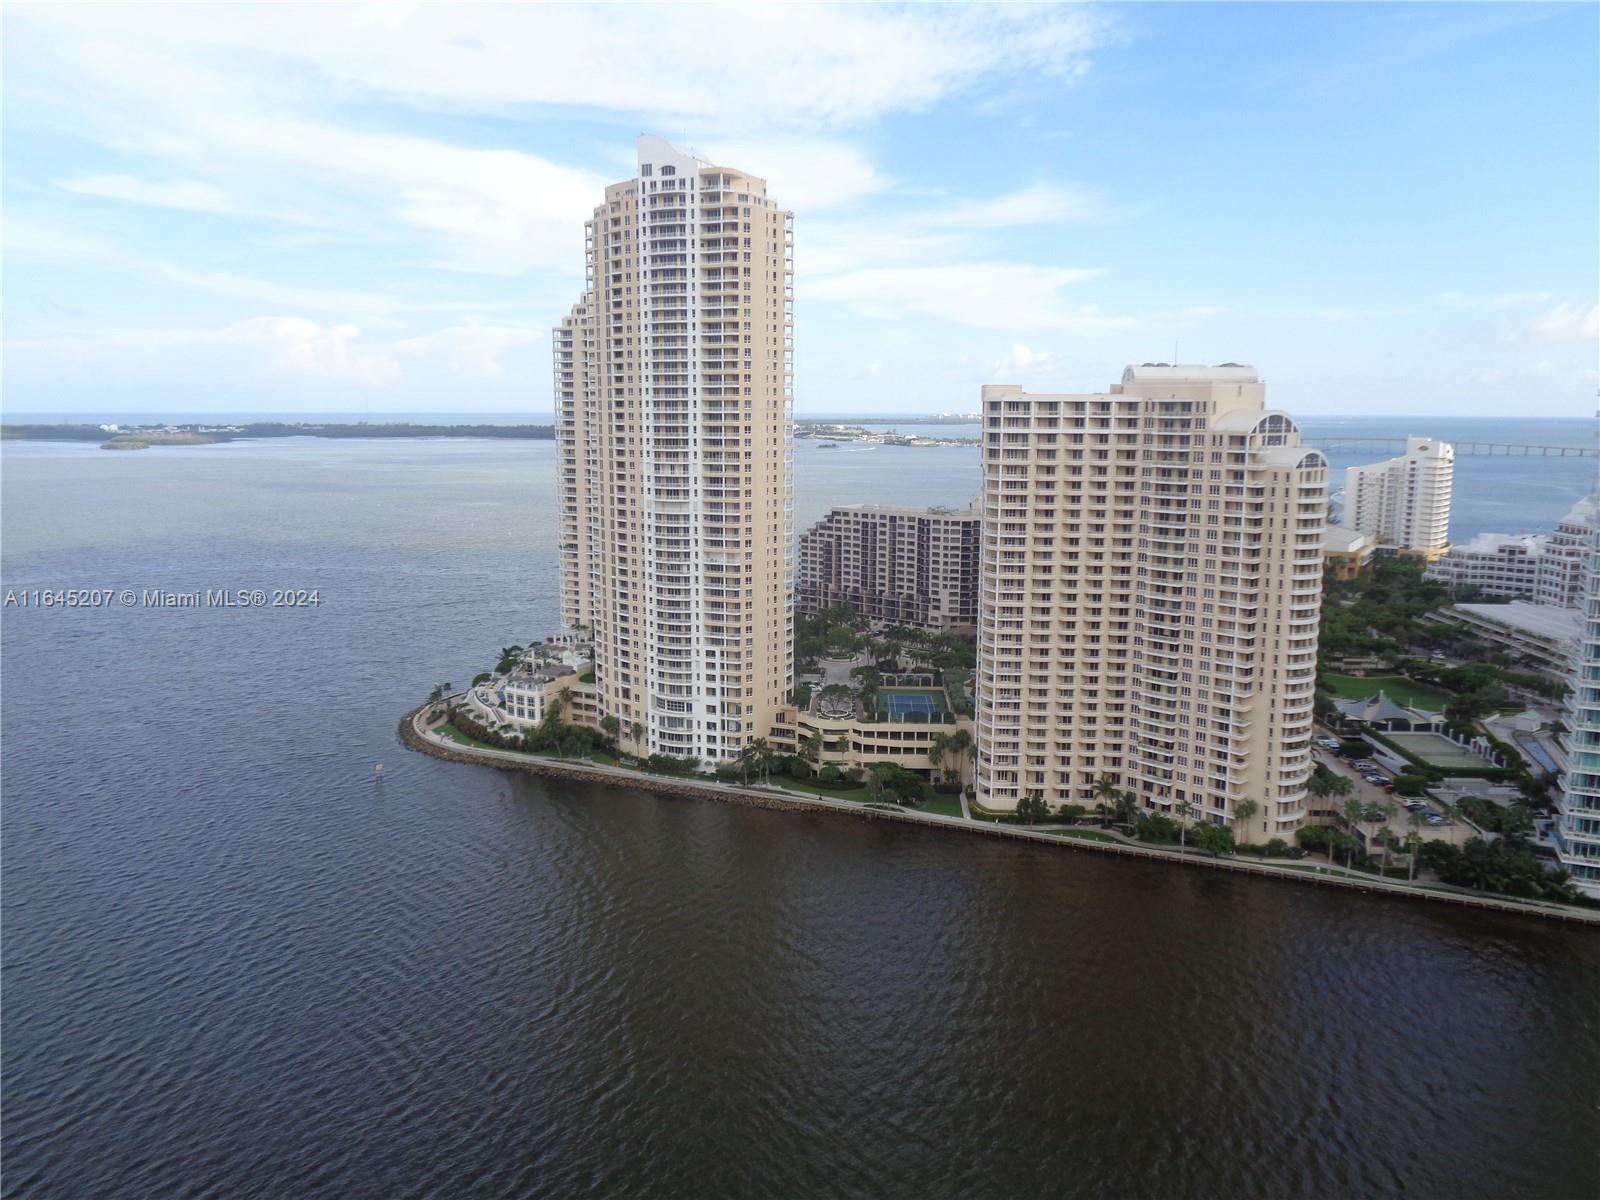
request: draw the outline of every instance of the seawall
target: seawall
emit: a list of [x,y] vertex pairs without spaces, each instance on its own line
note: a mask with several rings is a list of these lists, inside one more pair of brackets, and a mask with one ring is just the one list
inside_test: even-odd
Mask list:
[[881,807],[870,807],[849,801],[807,798],[726,784],[694,781],[646,774],[624,768],[527,757],[519,753],[454,745],[430,737],[416,726],[427,705],[410,711],[399,721],[398,736],[407,748],[447,761],[486,766],[610,787],[628,787],[664,795],[707,800],[769,810],[827,812],[860,819],[887,820],[960,834],[1007,838],[1055,848],[1154,860],[1175,866],[1227,871],[1278,881],[1318,885],[1401,899],[1434,901],[1465,907],[1561,920],[1600,928],[1600,910],[1482,895],[1464,890],[1412,885],[1376,878],[1363,878],[1239,859],[1063,836],[1022,827]]

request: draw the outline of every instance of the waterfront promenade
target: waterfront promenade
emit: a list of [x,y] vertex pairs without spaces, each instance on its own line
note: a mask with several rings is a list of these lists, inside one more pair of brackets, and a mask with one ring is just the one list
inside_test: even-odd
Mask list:
[[1306,860],[1260,860],[1233,855],[1215,856],[1202,851],[1144,845],[1107,830],[1069,830],[1059,826],[1024,827],[975,818],[949,816],[888,805],[876,805],[801,793],[773,785],[740,785],[713,780],[663,775],[583,760],[571,760],[462,744],[442,733],[427,720],[429,706],[424,705],[402,717],[398,735],[408,748],[446,760],[512,769],[534,774],[776,810],[841,813],[858,818],[893,821],[968,834],[1007,838],[1060,848],[1163,861],[1177,866],[1219,870],[1291,882],[1315,884],[1372,894],[1555,919],[1600,927],[1600,909],[1489,895],[1434,882],[1409,883]]

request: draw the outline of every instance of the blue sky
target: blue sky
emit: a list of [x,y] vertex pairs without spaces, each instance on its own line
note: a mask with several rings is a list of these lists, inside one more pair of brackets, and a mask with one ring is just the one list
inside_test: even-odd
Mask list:
[[605,181],[630,176],[634,135],[652,130],[768,178],[773,193],[796,210],[797,409],[800,413],[966,411],[985,381],[1064,391],[1103,388],[1129,360],[1246,361],[1263,371],[1273,403],[1298,413],[1578,416],[1592,413],[1597,382],[1600,8],[1577,4],[712,7],[206,5],[159,7],[10,4],[4,9],[4,406],[12,412],[548,412],[548,330],[582,290],[582,223]]

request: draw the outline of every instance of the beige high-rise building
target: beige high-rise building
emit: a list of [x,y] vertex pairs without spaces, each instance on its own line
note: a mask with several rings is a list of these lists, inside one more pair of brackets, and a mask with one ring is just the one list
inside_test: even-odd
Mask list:
[[1375,464],[1347,468],[1342,526],[1374,536],[1382,543],[1432,559],[1449,548],[1449,526],[1453,487],[1454,446],[1436,439],[1408,436],[1404,455]]
[[560,479],[563,622],[593,638],[600,709],[620,722],[622,742],[639,751],[718,761],[768,730],[792,689],[792,215],[767,196],[765,181],[734,168],[717,167],[654,136],[638,139],[638,177],[609,186],[586,227],[587,292],[553,336]]
[[[1130,367],[1107,393],[1037,396],[1008,385],[983,388],[983,531],[977,688],[976,799],[987,808],[1008,809],[1035,790],[1049,803],[1093,803],[1096,780],[1107,774],[1145,806],[1170,812],[1185,800],[1195,807],[1190,820],[1229,823],[1241,840],[1259,842],[1289,834],[1306,820],[1328,469],[1322,453],[1302,447],[1294,420],[1264,407],[1264,385],[1249,367],[1162,366]],[[1245,823],[1236,814],[1246,799],[1259,806]]]

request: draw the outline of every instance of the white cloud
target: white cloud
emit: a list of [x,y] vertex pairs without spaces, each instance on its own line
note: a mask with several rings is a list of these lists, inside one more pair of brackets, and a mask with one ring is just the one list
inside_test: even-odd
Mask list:
[[925,266],[881,267],[849,271],[810,283],[801,290],[804,298],[850,302],[880,315],[924,314],[979,328],[1010,329],[1058,328],[1093,334],[1128,325],[1131,319],[1107,317],[1092,305],[1068,306],[1061,297],[1062,289],[1095,277],[1099,272],[1093,269],[1045,267],[1007,262],[976,262]]
[[963,203],[914,217],[914,221],[927,226],[972,229],[988,229],[1049,224],[1100,218],[1107,215],[1107,206],[1101,197],[1087,189],[1056,184],[1043,184],[1029,187],[993,199]]
[[53,264],[88,263],[127,268],[187,289],[239,301],[346,314],[380,314],[397,312],[405,306],[390,296],[366,291],[296,287],[233,272],[193,270],[157,257],[130,251],[99,238],[38,223],[24,215],[11,214],[4,228],[4,249],[6,258]]
[[993,379],[1014,382],[1021,381],[1053,371],[1058,363],[1058,356],[1053,352],[1036,350],[1020,343],[1012,346],[1008,355],[993,368],[990,374]]
[[870,159],[857,147],[842,141],[818,138],[769,137],[754,141],[716,141],[697,148],[715,163],[756,172],[768,180],[771,194],[788,209],[806,212],[859,201],[890,188],[892,181],[880,174]]
[[174,179],[163,183],[138,179],[128,175],[106,174],[59,181],[57,186],[72,193],[125,201],[136,204],[201,212],[225,213],[236,210],[224,191],[210,184],[188,179]]
[[298,316],[253,317],[213,329],[153,333],[125,332],[56,339],[14,341],[8,345],[8,365],[25,375],[40,370],[57,377],[82,373],[93,379],[113,370],[133,382],[148,378],[186,384],[206,395],[218,388],[269,391],[275,381],[291,381],[321,396],[328,389],[366,394],[437,394],[459,402],[466,387],[491,396],[509,384],[525,395],[528,381],[522,370],[510,373],[502,359],[506,354],[547,343],[548,329],[506,325],[466,324],[449,326],[424,335],[394,340],[377,339],[355,323],[324,323]]
[[1524,336],[1533,341],[1543,343],[1580,343],[1600,340],[1600,305],[1584,305],[1564,302],[1530,322],[1523,331]]
[[571,105],[690,119],[727,128],[848,126],[866,124],[890,112],[921,110],[942,99],[975,90],[993,75],[1075,78],[1108,32],[1108,17],[1082,7],[1049,4],[924,6],[699,4],[575,5],[204,5],[171,7],[128,6],[42,6],[11,17],[54,30],[55,35],[225,61],[256,79],[277,74],[302,88],[385,95],[422,107],[495,109],[531,105]]

